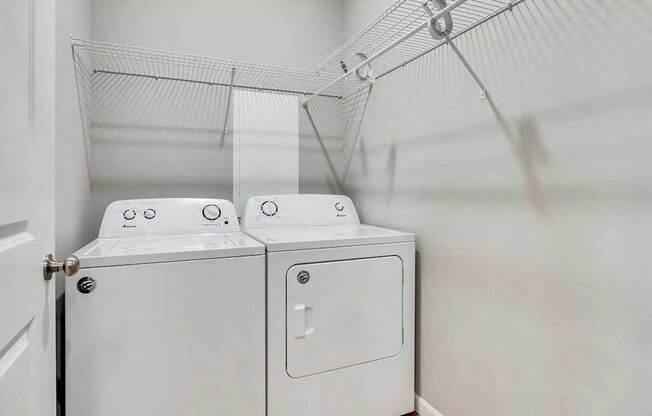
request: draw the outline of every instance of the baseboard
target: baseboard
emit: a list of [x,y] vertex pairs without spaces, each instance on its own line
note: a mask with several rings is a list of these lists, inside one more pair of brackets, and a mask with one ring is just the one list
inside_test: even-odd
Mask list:
[[415,409],[419,416],[444,416],[439,412],[429,403],[419,395],[415,394]]

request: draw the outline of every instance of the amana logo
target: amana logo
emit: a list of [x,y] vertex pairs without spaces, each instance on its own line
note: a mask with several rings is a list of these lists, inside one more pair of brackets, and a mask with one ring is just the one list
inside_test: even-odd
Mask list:
[[86,277],[81,278],[77,283],[77,287],[80,292],[86,294],[90,293],[96,288],[97,284],[96,280],[91,277],[86,276]]

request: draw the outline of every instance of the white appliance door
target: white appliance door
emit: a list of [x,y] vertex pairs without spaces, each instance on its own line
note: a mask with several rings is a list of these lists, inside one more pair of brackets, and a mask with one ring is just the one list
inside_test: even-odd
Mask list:
[[232,415],[265,416],[265,284],[264,255],[219,259],[83,269],[66,284],[66,416],[201,416]]
[[45,281],[41,269],[44,256],[54,251],[54,108],[55,2],[44,0],[3,0],[0,13],[0,50],[4,56],[0,59],[0,235],[0,356],[0,416],[51,416],[55,414],[55,361],[54,357],[55,280]]
[[403,343],[403,267],[401,259],[395,256],[295,265],[289,269],[286,276],[287,338],[287,373],[295,379],[390,357],[399,353]]

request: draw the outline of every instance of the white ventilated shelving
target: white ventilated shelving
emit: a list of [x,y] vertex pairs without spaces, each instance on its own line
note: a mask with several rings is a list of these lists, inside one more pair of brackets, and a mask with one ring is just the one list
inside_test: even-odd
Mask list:
[[[312,71],[226,59],[206,57],[139,47],[72,38],[71,42],[77,69],[84,71],[89,78],[99,75],[137,76],[172,81],[201,83],[207,85],[239,88],[300,94],[312,94],[336,78],[327,72],[319,73]],[[355,86],[355,82],[350,82],[347,87]],[[333,94],[330,96],[338,98],[342,95]]]
[[[372,56],[403,36],[423,24],[428,17],[423,6],[427,5],[435,12],[436,8],[431,0],[398,0],[392,6],[382,13],[341,47],[319,64],[315,71],[322,73],[342,73],[341,61],[349,68],[353,68],[362,61],[355,54],[360,53]],[[373,67],[377,77],[381,76],[427,52],[440,43],[446,43],[445,39],[435,42],[428,31],[424,29],[419,31],[373,62]],[[465,2],[458,2],[449,1],[448,5],[461,4],[450,12],[453,22],[453,30],[450,37],[454,38],[456,34],[483,21],[487,18],[514,6],[516,2],[507,0],[469,0]]]
[[[91,167],[93,143],[98,140],[129,140],[133,137],[142,141],[146,133],[153,135],[156,129],[157,139],[172,137],[174,130],[189,129],[201,130],[223,142],[227,129],[233,89],[245,89],[263,92],[292,94],[303,96],[313,94],[336,79],[336,75],[292,68],[186,54],[132,46],[86,40],[73,37],[71,42],[89,171]],[[354,88],[359,82],[353,80],[340,88],[344,92]],[[323,98],[336,100],[342,98],[341,94],[324,94]]]
[[129,141],[133,137],[143,141],[143,131],[156,132],[156,139],[179,139],[181,131],[195,131],[205,140],[213,141],[216,136],[223,145],[228,125],[232,90],[241,89],[300,95],[307,115],[327,157],[323,140],[340,137],[343,141],[355,143],[365,114],[373,81],[444,45],[450,45],[473,75],[473,71],[453,42],[455,38],[525,1],[521,0],[398,0],[313,70],[307,70],[253,63],[72,38],[71,42],[78,89],[83,130],[89,164],[91,159],[91,143],[96,139]]
[[[379,15],[364,28],[317,66],[316,72],[322,74],[339,74],[339,78],[317,92],[323,94],[337,93],[346,95],[351,92],[349,88],[356,69],[370,66],[376,79],[381,77],[401,67],[452,40],[471,29],[512,8],[525,0],[397,0],[392,6]],[[428,29],[429,19],[442,20],[449,16],[452,22],[450,31],[436,40]]]

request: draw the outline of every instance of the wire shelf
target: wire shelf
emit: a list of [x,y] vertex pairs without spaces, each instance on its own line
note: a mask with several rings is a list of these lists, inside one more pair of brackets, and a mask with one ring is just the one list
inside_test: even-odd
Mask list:
[[[94,165],[99,146],[107,147],[111,143],[178,143],[181,139],[186,145],[191,142],[200,145],[211,142],[223,146],[228,129],[232,89],[243,89],[303,96],[314,94],[337,78],[336,75],[305,70],[225,59],[219,59],[131,46],[86,40],[72,37],[71,42],[89,175],[96,176]],[[354,79],[328,94],[321,94],[322,99],[339,101],[342,93],[360,84]]]
[[[336,78],[333,74],[323,73],[270,65],[251,63],[227,59],[219,59],[138,47],[72,38],[73,53],[79,61],[83,63],[83,68],[91,78],[96,74],[107,74],[144,77],[164,80],[183,81],[213,85],[240,88],[301,94],[312,94]],[[354,80],[342,89],[356,85]],[[333,96],[339,98],[340,96],[336,91]]]
[[[434,40],[427,28],[419,29],[429,17],[426,7],[435,12],[441,7],[441,2],[436,0],[397,0],[394,4],[376,18],[362,30],[327,58],[316,68],[316,72],[323,74],[327,73],[344,74],[343,67],[349,70],[362,62],[361,55],[371,57],[396,42],[398,43],[371,63],[376,79],[400,67],[446,42],[446,39]],[[452,38],[500,13],[510,9],[520,1],[508,0],[449,0],[444,4],[455,7],[450,13],[454,26],[448,38]],[[336,86],[328,88],[328,92],[342,87],[338,81]]]
[[[192,137],[213,142],[215,136],[220,136],[219,144],[223,145],[228,127],[232,89],[247,89],[305,96],[303,103],[320,143],[333,142],[333,138],[345,143],[355,143],[365,114],[373,81],[401,67],[519,4],[526,0],[398,0],[312,71],[226,59],[221,59],[75,38],[71,40],[84,137],[90,174],[91,138],[105,142],[151,140],[179,142],[181,134],[185,143]],[[332,170],[336,165],[329,160]],[[346,178],[347,166],[342,175]]]

